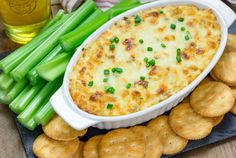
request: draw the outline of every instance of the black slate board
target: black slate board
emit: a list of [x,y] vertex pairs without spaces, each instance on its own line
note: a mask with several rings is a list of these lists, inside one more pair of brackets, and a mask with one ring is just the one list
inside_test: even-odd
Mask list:
[[[231,137],[236,136],[236,116],[235,116],[230,113],[228,113],[225,117],[221,124],[214,128],[211,134],[207,137],[201,140],[197,141],[190,141],[186,148],[180,153],[180,154],[194,149],[208,145]],[[41,127],[39,127],[34,131],[33,132],[28,130],[22,126],[17,122],[16,116],[14,113],[13,116],[15,118],[17,127],[24,147],[28,158],[36,158],[33,153],[32,150],[32,144],[34,140],[38,135],[42,133],[42,131]],[[92,136],[105,133],[108,131],[104,130],[100,130],[95,128],[90,127],[88,132],[81,140],[85,141]],[[233,33],[236,34],[236,23],[235,21],[231,27],[230,26],[229,33]],[[4,56],[8,54],[6,53],[2,53],[4,54],[0,54],[0,59]],[[163,158],[172,157],[176,157],[174,156],[163,156]]]

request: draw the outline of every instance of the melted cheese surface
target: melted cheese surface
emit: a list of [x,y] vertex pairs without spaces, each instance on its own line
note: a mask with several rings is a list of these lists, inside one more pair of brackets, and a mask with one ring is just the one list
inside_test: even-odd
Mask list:
[[156,8],[142,11],[132,16],[123,18],[111,26],[106,32],[102,33],[99,37],[84,48],[78,61],[74,67],[70,76],[69,89],[71,95],[75,103],[83,110],[89,113],[102,116],[114,116],[130,114],[144,109],[154,105],[162,101],[175,94],[191,83],[208,65],[217,51],[220,42],[221,34],[220,27],[216,18],[212,11],[205,9],[201,10],[193,6],[184,6],[169,6],[161,8]]

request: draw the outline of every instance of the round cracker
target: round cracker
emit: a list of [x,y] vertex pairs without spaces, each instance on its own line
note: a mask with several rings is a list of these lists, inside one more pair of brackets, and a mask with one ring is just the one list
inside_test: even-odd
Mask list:
[[231,110],[229,111],[232,113],[235,115],[236,115],[236,87],[231,87],[232,93],[235,99],[234,105],[233,106]]
[[133,131],[138,134],[139,134],[139,136],[143,137],[144,140],[145,138],[145,145],[146,143],[144,158],[160,158],[163,152],[163,146],[156,132],[155,132],[151,129],[144,126],[135,126],[131,128],[129,128]]
[[175,133],[182,137],[190,140],[194,140],[201,139],[209,135],[213,127],[212,119],[211,118],[207,118],[200,115],[195,112],[194,111],[191,107],[189,103],[182,103],[171,110],[169,117],[169,122],[170,126]]
[[190,96],[185,97],[182,101],[182,103],[189,103],[190,101]]
[[213,81],[198,86],[193,92],[190,97],[190,103],[194,111],[203,116],[208,117],[216,117],[221,116],[229,112],[232,107],[234,103],[234,98],[231,89],[226,85],[220,82],[217,82]]
[[220,79],[217,78],[213,71],[211,71],[210,74],[211,78],[216,81],[221,82]]
[[57,116],[54,117],[48,122],[44,127],[43,125],[43,130],[46,135],[51,138],[55,140],[65,141],[72,140],[80,136],[86,135],[87,129],[80,131],[78,131],[69,126],[61,117]]
[[76,152],[74,156],[72,157],[75,158],[83,158],[83,151],[84,145],[85,143],[81,141],[80,142],[79,147]]
[[44,134],[41,134],[41,135],[37,137],[33,144],[33,150],[34,154],[38,157],[45,158],[53,158],[51,157],[60,158],[70,158],[74,156],[79,146],[80,141],[77,139],[72,140],[68,141],[60,141],[54,140],[48,137]]
[[98,151],[98,146],[103,136],[104,135],[97,135],[99,136],[95,136],[91,138],[85,143],[83,151],[83,157],[86,158],[99,158]]
[[127,129],[119,129],[111,131],[104,136],[101,141],[99,145],[99,158],[118,158],[116,157],[123,158],[142,158],[144,157],[145,145],[145,140],[137,134],[132,131],[133,130]]
[[228,53],[224,53],[221,57],[217,64],[216,65],[213,69],[212,72],[216,78],[217,78],[225,83],[230,86],[236,86],[236,67],[235,69],[236,61],[236,52],[232,52]]
[[214,81],[212,77],[208,76],[206,77],[202,80],[200,84],[204,84],[210,82],[210,81]]
[[152,120],[148,123],[147,127],[150,128],[156,132],[157,132],[158,135],[163,145],[163,154],[170,155],[175,154],[183,150],[186,146],[188,142],[188,140],[177,135],[171,128],[168,122],[168,116],[162,115]]
[[216,126],[221,123],[224,117],[224,114],[223,116],[215,117],[211,117],[213,125],[214,126]]
[[224,53],[231,52],[236,52],[236,44],[235,46],[236,36],[234,34],[230,34],[229,33],[228,38],[226,46],[225,51]]

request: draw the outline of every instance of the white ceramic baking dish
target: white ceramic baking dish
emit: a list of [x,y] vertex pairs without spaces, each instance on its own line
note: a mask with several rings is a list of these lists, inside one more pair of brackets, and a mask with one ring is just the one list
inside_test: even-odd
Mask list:
[[[137,8],[135,8],[124,13],[111,20],[105,24],[96,31],[78,48],[76,52],[73,56],[68,66],[64,77],[64,81],[62,86],[52,97],[50,101],[57,114],[61,116],[65,121],[75,129],[80,130],[92,126],[97,127],[101,129],[109,129],[122,127],[126,127],[145,122],[157,116],[162,114],[175,106],[187,96],[207,75],[218,61],[224,50],[226,44],[228,32],[228,27],[232,24],[236,17],[235,13],[227,6],[222,2],[218,0],[160,0],[162,1],[157,1],[146,4]],[[101,33],[105,31],[115,22],[123,17],[132,15],[141,10],[145,10],[150,8],[173,5],[182,5],[184,4],[191,4],[195,5],[200,8],[209,8],[213,10],[216,16],[221,27],[222,35],[219,48],[217,52],[212,60],[208,66],[193,82],[182,90],[177,93],[169,98],[153,106],[138,112],[122,116],[115,116],[111,117],[99,116],[93,115],[83,111],[76,106],[73,101],[69,93],[68,86],[69,82],[68,79],[72,68],[76,63],[79,57],[83,47],[98,37]]]

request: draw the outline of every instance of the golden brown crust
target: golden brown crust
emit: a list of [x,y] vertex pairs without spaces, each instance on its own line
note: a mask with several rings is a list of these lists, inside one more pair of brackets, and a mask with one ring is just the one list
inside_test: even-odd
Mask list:
[[157,133],[151,129],[144,126],[135,126],[131,128],[129,128],[133,131],[138,134],[145,139],[145,145],[146,143],[144,158],[160,158],[163,152],[163,146]]
[[171,128],[168,122],[168,116],[163,115],[154,119],[148,123],[147,127],[150,128],[156,132],[157,132],[158,135],[163,145],[163,154],[165,154],[170,155],[175,154],[183,150],[186,146],[188,142],[188,140],[177,135],[176,134]]
[[85,143],[83,151],[83,157],[86,158],[99,158],[98,151],[98,146],[103,136],[104,135],[97,135],[99,136],[95,136],[91,138]]
[[211,118],[214,126],[216,126],[220,124],[224,118],[224,114],[223,116],[215,117],[213,117]]
[[37,137],[33,144],[33,150],[34,154],[38,157],[45,158],[50,158],[54,157],[61,158],[70,158],[74,156],[76,152],[79,147],[80,140],[76,139],[69,141],[57,141],[52,139],[48,137],[44,134],[41,134],[41,135]]
[[193,92],[190,97],[190,103],[194,111],[203,116],[208,117],[216,117],[221,116],[229,112],[232,107],[234,103],[234,98],[231,89],[226,85],[220,82],[218,82],[212,81],[205,84],[203,84],[197,87]]
[[56,116],[53,117],[46,125],[42,127],[45,134],[49,137],[55,140],[57,140],[66,141],[75,139],[80,136],[81,137],[86,134],[87,130],[87,129],[80,131],[78,131],[69,126],[62,118],[56,115]]
[[190,103],[184,103],[177,106],[173,109],[171,110],[169,118],[169,123],[173,131],[182,137],[190,140],[194,140],[201,139],[209,135],[213,127],[213,122],[211,118],[207,118],[200,115],[195,112],[194,111],[189,104]]
[[233,106],[231,110],[229,111],[232,113],[235,115],[236,115],[236,87],[231,87],[232,93],[235,99],[234,105]]
[[230,86],[236,86],[236,71],[235,67],[236,63],[236,52],[230,52],[228,53],[224,53],[216,65],[213,69],[212,71],[212,75],[216,77],[218,79]]
[[[98,39],[92,42],[84,48],[78,61],[73,69],[70,77],[69,88],[70,93],[75,103],[83,110],[89,113],[102,116],[113,116],[124,115],[137,112],[157,104],[175,94],[192,82],[206,67],[212,59],[218,48],[220,41],[221,34],[220,27],[215,16],[211,10],[203,9],[203,10],[191,5],[181,6],[170,6],[142,11],[133,16],[123,18],[98,37]],[[113,73],[112,68],[122,68],[123,73]],[[137,14],[142,19],[139,24],[135,24],[135,18]],[[106,93],[107,87],[112,87],[115,89],[114,93]],[[110,70],[110,75],[104,75],[104,70]],[[116,42],[110,42],[116,37],[120,39]],[[113,104],[113,108],[107,108],[107,104]],[[88,86],[90,81],[94,81],[92,87]],[[149,66],[151,60],[155,62],[154,65]],[[171,28],[170,24],[174,24],[175,29]],[[131,83],[131,88],[126,88],[129,83]],[[145,76],[144,80],[139,79],[141,76]],[[177,56],[177,49],[181,50]],[[116,47],[111,50],[110,46]],[[145,56],[149,59],[144,61]],[[177,60],[178,55],[181,61]],[[159,14],[162,9],[163,14]],[[143,43],[138,42],[141,39]],[[180,18],[184,18],[182,22]],[[107,81],[102,81],[107,78]]]
[[145,140],[137,134],[133,132],[129,129],[119,129],[111,131],[104,136],[101,141],[99,145],[99,158],[115,158],[119,157],[126,158],[144,158],[145,144]]

